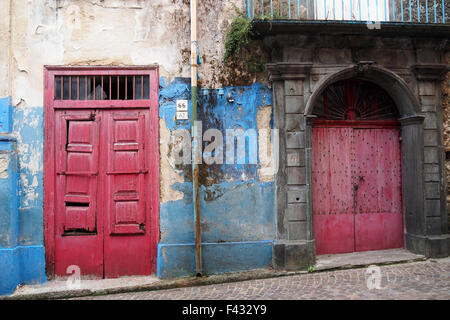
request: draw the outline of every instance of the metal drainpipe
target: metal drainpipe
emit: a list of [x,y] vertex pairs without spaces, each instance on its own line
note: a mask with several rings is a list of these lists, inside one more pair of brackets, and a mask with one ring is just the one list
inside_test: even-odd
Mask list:
[[197,0],[191,0],[190,4],[191,14],[191,93],[192,111],[191,126],[194,139],[193,142],[192,155],[193,193],[195,224],[195,249],[196,271],[196,276],[202,276],[202,261],[201,238],[200,211],[199,194],[199,175],[198,154],[199,156],[198,148],[200,148],[197,138],[197,71],[198,67],[197,62],[197,58],[198,54],[197,49]]

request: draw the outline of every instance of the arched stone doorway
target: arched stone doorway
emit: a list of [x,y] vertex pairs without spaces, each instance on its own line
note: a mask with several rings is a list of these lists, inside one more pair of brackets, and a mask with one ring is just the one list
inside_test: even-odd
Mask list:
[[[396,108],[397,132],[401,141],[401,150],[398,160],[401,170],[401,228],[402,246],[410,251],[428,256],[447,256],[447,235],[437,227],[446,222],[442,215],[442,208],[435,204],[443,201],[436,187],[442,187],[442,164],[438,151],[439,140],[430,145],[429,134],[440,134],[437,128],[438,122],[426,104],[430,94],[436,92],[430,89],[431,83],[421,80],[421,71],[416,68],[411,69],[411,75],[417,70],[417,80],[407,82],[391,70],[370,62],[363,62],[338,69],[325,67],[307,62],[279,62],[266,65],[273,83],[274,103],[274,126],[279,129],[279,167],[276,177],[276,211],[277,235],[273,247],[273,263],[275,267],[292,270],[305,268],[314,264],[316,253],[316,238],[314,224],[313,140],[313,126],[318,117],[314,112],[316,104],[322,99],[324,90],[334,83],[351,79],[368,82],[384,91]],[[357,113],[350,116],[357,118]]]
[[317,99],[314,108],[314,113],[317,117],[312,126],[312,168],[313,222],[317,254],[331,254],[397,248],[403,247],[403,222],[401,174],[401,143],[397,109],[393,101],[385,91],[369,81],[354,79],[348,79],[335,82],[328,86]]
[[[395,117],[399,124],[401,146],[400,151],[401,165],[401,202],[403,246],[413,252],[425,254],[426,248],[425,240],[426,230],[426,220],[424,194],[424,128],[423,124],[425,117],[420,111],[420,104],[404,80],[394,73],[384,68],[368,64],[361,64],[346,68],[322,78],[315,86],[314,90],[305,108],[306,126],[306,144],[312,147],[313,130],[313,124],[318,117],[314,112],[316,105],[321,103],[324,91],[333,84],[351,79],[367,82],[381,89],[391,100],[397,112]],[[313,217],[313,205],[310,211],[311,228],[314,233]],[[309,161],[307,170],[312,173],[312,161]],[[311,174],[310,184],[311,190],[314,188]],[[313,191],[311,195],[310,202],[314,204]],[[379,246],[374,245],[373,248],[383,248],[383,245]],[[309,151],[312,159],[312,148]],[[397,218],[396,223],[400,223]],[[371,246],[364,247],[371,248]]]

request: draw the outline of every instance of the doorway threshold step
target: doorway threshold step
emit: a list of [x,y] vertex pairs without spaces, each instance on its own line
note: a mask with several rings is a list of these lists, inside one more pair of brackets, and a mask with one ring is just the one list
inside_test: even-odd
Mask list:
[[398,249],[379,250],[373,251],[357,252],[341,254],[329,254],[317,255],[316,259],[316,263],[314,267],[314,271],[336,269],[344,269],[374,265],[382,265],[426,260],[425,256],[412,253],[405,249],[400,248]]

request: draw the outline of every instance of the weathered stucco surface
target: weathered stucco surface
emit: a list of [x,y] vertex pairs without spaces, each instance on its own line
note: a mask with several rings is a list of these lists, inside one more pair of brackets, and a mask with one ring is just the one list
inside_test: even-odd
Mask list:
[[180,174],[182,170],[177,170],[174,162],[174,158],[171,154],[169,149],[170,147],[170,143],[174,138],[170,131],[167,127],[164,119],[160,119],[160,190],[160,202],[164,203],[168,201],[175,201],[183,199],[183,193],[177,190],[175,190],[171,187],[176,183],[180,183],[184,182],[184,177]]
[[4,97],[9,96],[9,77],[10,37],[10,26],[9,11],[10,13],[9,1],[0,1],[0,12],[2,12],[3,17],[0,21],[0,44],[1,48],[0,53],[0,97]]
[[[159,64],[160,75],[170,81],[177,77],[188,77],[190,73],[190,14],[189,1],[183,0],[81,0],[77,1],[59,0],[46,0],[44,1],[13,1],[10,9],[7,1],[3,1],[1,5],[2,12],[11,12],[11,26],[7,18],[2,20],[1,25],[0,40],[3,48],[8,48],[11,40],[11,50],[2,50],[0,54],[0,71],[6,75],[10,72],[10,86],[0,85],[0,93],[4,92],[3,96],[12,96],[12,106],[27,116],[32,108],[43,108],[43,65],[134,65]],[[226,33],[236,14],[235,7],[244,11],[244,1],[237,0],[220,2],[209,0],[198,2],[198,40],[202,64],[199,69],[199,83],[211,88],[220,87],[224,81],[224,67],[222,61]],[[20,133],[16,131],[20,156],[20,167],[34,174],[42,169],[42,153],[28,143],[24,143]],[[170,184],[176,180],[174,172],[166,174],[167,167],[163,149],[169,142],[165,127],[161,129],[161,178],[161,200],[179,199],[181,194],[170,189]],[[20,179],[28,198],[33,199],[37,196],[34,192],[37,182],[23,174]],[[16,126],[36,128],[40,120],[36,112],[32,112],[32,116],[16,122]],[[246,79],[251,83],[253,79]]]
[[8,174],[9,162],[10,161],[9,157],[3,154],[0,154],[0,179],[6,179],[8,178]]
[[[13,105],[24,103],[28,106],[41,106],[43,99],[43,65],[142,65],[156,63],[160,65],[160,75],[169,77],[189,77],[190,63],[190,27],[189,0],[154,0],[150,1],[138,0],[81,0],[77,1],[59,0],[47,0],[43,1],[13,1],[10,34],[8,19],[2,19],[0,37],[2,48],[8,48],[9,37],[12,41],[11,54],[8,60],[9,50],[2,50],[0,54],[0,71],[6,75],[8,67],[5,61],[11,61],[11,70]],[[199,72],[200,81],[210,87],[220,86],[218,80],[222,75],[222,60],[224,49],[225,34],[236,13],[233,4],[242,10],[244,1],[237,0],[225,1],[219,5],[216,0],[199,1],[198,10],[198,40],[202,62]],[[8,1],[2,1],[0,9],[4,12],[9,12]],[[0,95],[6,96],[6,90],[0,88]]]
[[260,162],[260,167],[258,171],[259,180],[264,182],[273,181],[274,177],[274,173],[275,167],[274,159],[275,157],[273,147],[276,140],[274,141],[273,133],[271,127],[272,106],[268,105],[263,107],[258,110],[256,121],[257,121],[258,133],[258,144],[259,148],[258,151]]

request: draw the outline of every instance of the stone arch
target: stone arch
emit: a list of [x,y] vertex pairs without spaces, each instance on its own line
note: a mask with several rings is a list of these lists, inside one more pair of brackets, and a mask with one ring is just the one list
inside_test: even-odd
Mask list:
[[[401,152],[403,205],[404,239],[405,248],[415,253],[425,254],[426,220],[424,209],[425,202],[424,195],[424,139],[423,122],[425,118],[420,112],[421,108],[418,100],[404,80],[393,72],[381,67],[370,64],[359,64],[350,66],[331,74],[325,76],[316,83],[306,104],[304,114],[306,118],[305,141],[309,155],[306,165],[309,189],[308,202],[313,204],[312,181],[312,163],[311,159],[312,151],[312,124],[315,117],[313,111],[316,100],[329,85],[338,81],[352,78],[369,81],[384,89],[394,101],[400,116],[402,145]],[[308,211],[311,232],[313,232],[313,208],[310,204]]]
[[320,94],[322,94],[323,90],[333,83],[342,80],[353,78],[369,81],[384,89],[394,101],[401,117],[408,117],[420,113],[420,103],[404,80],[399,76],[393,72],[381,67],[367,64],[360,64],[344,68],[337,72],[325,76],[318,81],[312,90],[313,91],[306,105],[304,115],[312,115],[315,101]]

